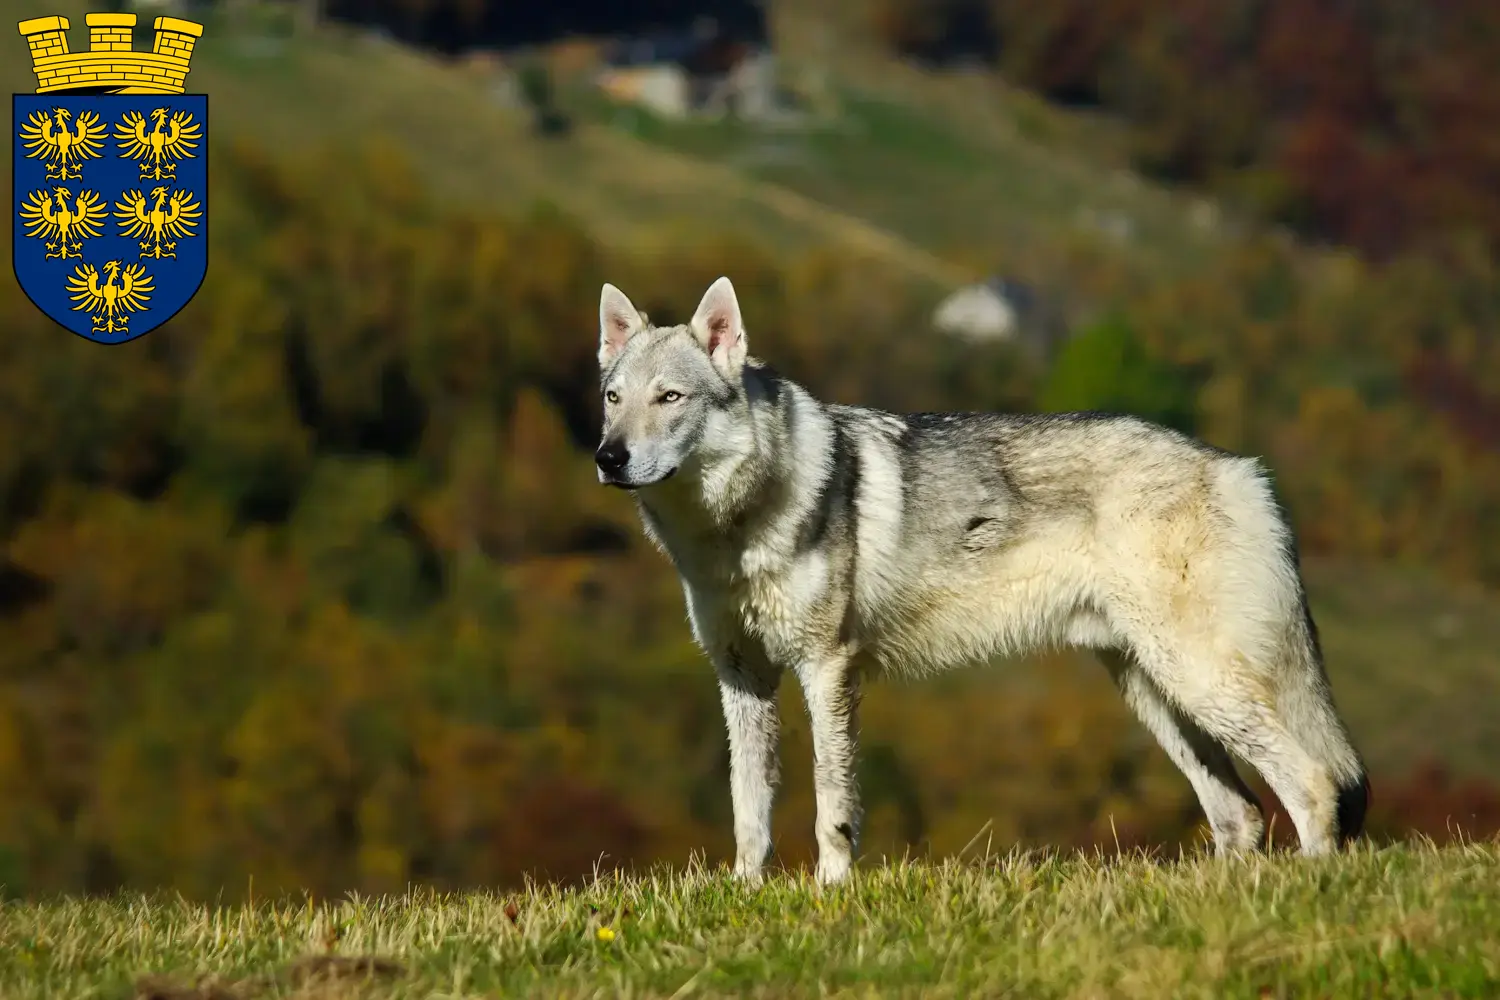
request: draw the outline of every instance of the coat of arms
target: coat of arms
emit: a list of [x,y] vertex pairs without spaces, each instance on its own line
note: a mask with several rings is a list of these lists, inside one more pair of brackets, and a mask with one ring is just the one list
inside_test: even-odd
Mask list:
[[206,272],[207,97],[183,92],[193,48],[203,29],[200,24],[172,17],[155,17],[152,50],[134,49],[135,13],[92,13],[84,17],[91,37],[88,52],[70,52],[67,18],[54,16],[21,21],[18,29],[28,42],[38,83],[36,94],[15,94],[13,101],[13,262],[22,289],[43,312],[74,333],[99,343],[120,343],[141,337],[173,317],[196,294]]

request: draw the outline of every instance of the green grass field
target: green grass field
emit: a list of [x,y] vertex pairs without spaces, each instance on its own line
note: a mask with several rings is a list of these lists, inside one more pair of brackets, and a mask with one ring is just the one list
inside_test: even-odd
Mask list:
[[743,888],[717,873],[664,871],[636,879],[607,878],[578,891],[543,888],[510,896],[482,894],[270,903],[225,909],[137,898],[7,905],[0,913],[0,993],[9,998],[145,996],[187,998],[313,997],[630,996],[1216,997],[1485,997],[1500,978],[1500,842],[1438,849],[1423,844],[1361,848],[1327,860],[1260,856],[1246,860],[1114,860],[1022,855],[965,864],[900,864],[861,871],[852,884],[822,893],[801,874],[775,875],[759,890]]

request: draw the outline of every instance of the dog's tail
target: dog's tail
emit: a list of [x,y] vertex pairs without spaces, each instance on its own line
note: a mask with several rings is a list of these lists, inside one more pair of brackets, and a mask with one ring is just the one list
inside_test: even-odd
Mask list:
[[1311,755],[1329,769],[1337,787],[1336,817],[1339,843],[1346,843],[1362,833],[1371,797],[1371,790],[1366,768],[1335,705],[1324,665],[1317,630],[1303,596],[1301,603],[1301,622],[1294,626],[1288,668],[1280,673],[1279,696],[1280,714],[1295,740]]

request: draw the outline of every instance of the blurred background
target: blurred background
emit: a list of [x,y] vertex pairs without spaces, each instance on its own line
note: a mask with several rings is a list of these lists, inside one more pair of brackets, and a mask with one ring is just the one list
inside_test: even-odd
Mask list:
[[[81,49],[86,11],[139,10],[138,48],[149,47],[151,17],[172,13],[205,23],[187,88],[210,95],[210,275],[190,306],[143,341],[106,349],[66,333],[0,280],[0,880],[9,895],[167,887],[197,898],[515,885],[528,875],[569,880],[604,867],[732,856],[725,737],[712,673],[692,643],[675,574],[643,541],[628,497],[595,484],[597,293],[608,279],[660,322],[684,321],[713,278],[730,274],[744,303],[753,351],[828,399],[903,409],[1120,409],[1266,459],[1291,510],[1338,701],[1372,770],[1376,836],[1493,834],[1500,824],[1500,269],[1500,7],[1491,0],[704,0],[423,0],[149,3],[0,0],[8,20],[64,14]],[[1193,795],[1088,656],[1066,654],[870,689],[862,715],[866,856],[946,857],[1023,846],[1176,848],[1204,837]],[[799,695],[788,685],[777,857],[794,866],[813,856],[810,751]],[[12,92],[35,90],[24,40],[13,32],[0,65]]]

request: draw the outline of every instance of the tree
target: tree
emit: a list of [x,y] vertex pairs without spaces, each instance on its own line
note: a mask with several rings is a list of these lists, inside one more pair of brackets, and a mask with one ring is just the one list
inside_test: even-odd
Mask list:
[[1087,410],[1125,413],[1143,417],[1187,433],[1193,433],[1196,425],[1196,379],[1148,354],[1127,318],[1117,314],[1104,318],[1079,333],[1064,346],[1046,380],[1040,396],[1041,408],[1052,412]]

